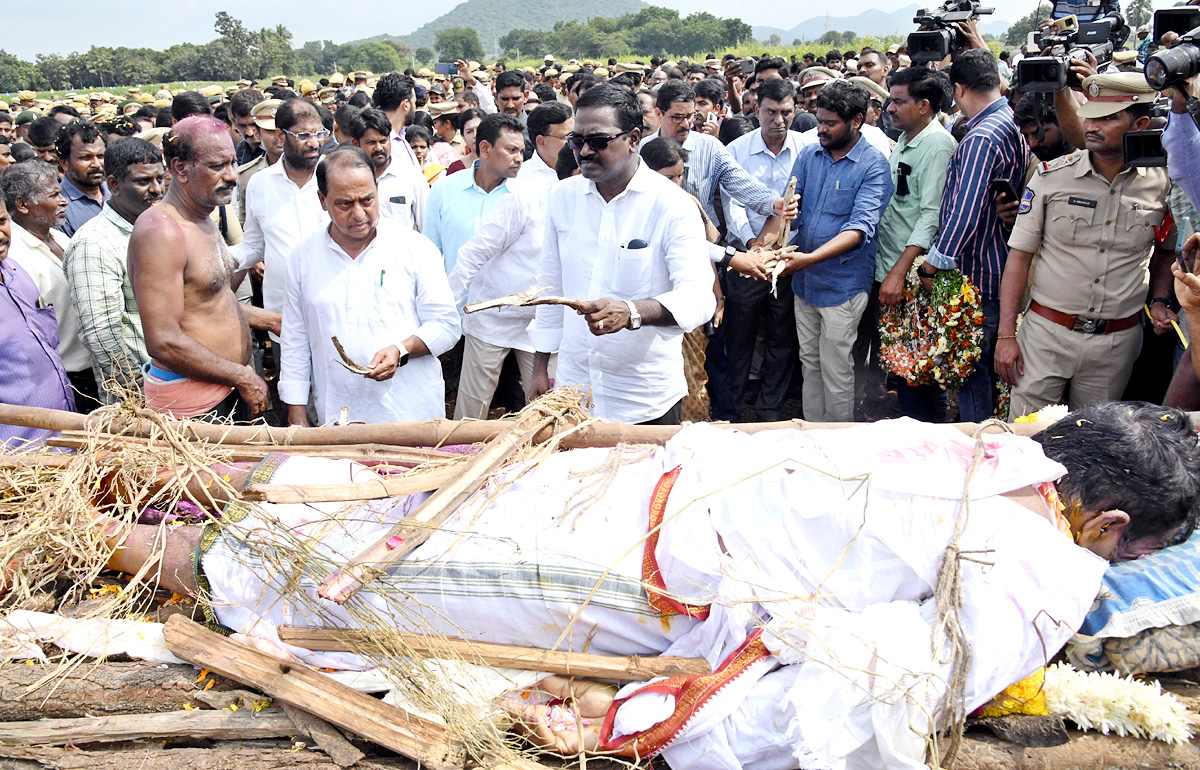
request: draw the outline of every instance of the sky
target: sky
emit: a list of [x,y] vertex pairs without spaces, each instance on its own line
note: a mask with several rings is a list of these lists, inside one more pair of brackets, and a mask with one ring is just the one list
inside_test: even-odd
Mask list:
[[[348,12],[329,12],[342,6],[322,0],[260,0],[254,3],[233,3],[223,0],[204,3],[134,0],[57,0],[50,15],[43,4],[9,0],[4,11],[5,30],[23,30],[22,34],[10,34],[1,48],[29,61],[37,54],[85,51],[92,45],[163,48],[182,42],[204,43],[215,37],[213,22],[216,11],[224,9],[253,29],[284,24],[293,33],[295,46],[310,40],[330,39],[338,43],[380,34],[406,34],[450,9],[453,2],[431,3],[408,0],[357,0]],[[737,0],[737,14],[747,23],[788,29],[807,19],[818,15],[850,16],[872,8],[890,12],[922,0],[784,0]],[[650,0],[683,12],[706,11],[729,16],[730,0]],[[995,19],[1015,20],[1035,9],[1036,0],[997,0]],[[1155,0],[1155,7],[1171,5],[1174,0]],[[925,5],[936,6],[938,0],[926,0]],[[789,10],[780,14],[781,5]]]

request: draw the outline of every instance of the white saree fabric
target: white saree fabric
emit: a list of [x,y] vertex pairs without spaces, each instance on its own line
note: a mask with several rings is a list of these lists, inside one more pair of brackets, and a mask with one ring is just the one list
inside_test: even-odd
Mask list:
[[[774,431],[748,435],[705,425],[690,426],[642,461],[623,465],[590,508],[563,516],[568,501],[595,482],[608,450],[576,450],[552,456],[501,490],[497,478],[416,551],[359,594],[351,611],[313,598],[324,573],[309,552],[339,565],[369,545],[424,496],[378,502],[336,513],[338,507],[264,505],[218,537],[201,559],[219,619],[231,628],[275,639],[277,625],[359,624],[362,611],[400,628],[496,642],[624,655],[657,653],[704,657],[715,667],[759,626],[772,656],[729,684],[705,704],[663,753],[676,770],[920,767],[933,712],[949,672],[944,644],[932,650],[932,588],[943,551],[953,532],[975,442],[952,428],[902,420],[828,431]],[[1045,663],[1071,637],[1093,600],[1107,563],[1070,542],[1049,521],[998,495],[1062,476],[1064,471],[1027,438],[989,435],[986,453],[972,478],[969,517],[962,540],[964,600],[962,620],[972,647],[966,705],[971,710]],[[682,470],[668,502],[656,554],[668,592],[689,604],[713,604],[709,619],[663,618],[649,608],[641,578],[650,497],[661,475],[678,465]],[[623,703],[616,716],[617,735],[649,728],[675,709],[670,696],[643,693]],[[340,481],[356,469],[348,462],[297,458],[285,462],[272,481]],[[297,574],[260,554],[279,538],[266,521],[280,521],[305,543],[287,546]],[[293,650],[314,666],[349,667],[364,665],[352,655]]]

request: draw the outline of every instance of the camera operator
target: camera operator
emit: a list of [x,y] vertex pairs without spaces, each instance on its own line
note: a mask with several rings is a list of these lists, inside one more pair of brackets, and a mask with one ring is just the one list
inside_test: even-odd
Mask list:
[[[1012,387],[1010,415],[1017,417],[1062,401],[1068,390],[1071,410],[1121,397],[1142,346],[1142,312],[1149,287],[1153,285],[1151,313],[1156,334],[1172,329],[1170,266],[1174,258],[1173,240],[1160,245],[1157,232],[1169,215],[1166,199],[1172,185],[1162,168],[1133,168],[1125,165],[1124,134],[1149,128],[1155,93],[1138,73],[1092,75],[1082,85],[1090,100],[1071,114],[1083,120],[1086,149],[1039,165],[1022,197],[1001,287],[999,335],[996,342],[995,371]],[[1032,283],[1030,308],[1018,332],[1016,321],[1034,253],[1041,255]]]
[[1200,128],[1187,110],[1187,94],[1184,89],[1190,89],[1193,81],[1189,81],[1185,86],[1173,89],[1172,107],[1163,136],[1163,143],[1168,159],[1168,171],[1171,178],[1178,183],[1194,206],[1200,209]]

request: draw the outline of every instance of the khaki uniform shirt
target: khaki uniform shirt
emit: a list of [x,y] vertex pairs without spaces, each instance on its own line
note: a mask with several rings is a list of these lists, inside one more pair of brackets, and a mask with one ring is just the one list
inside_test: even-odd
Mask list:
[[1154,228],[1161,226],[1167,213],[1166,197],[1171,185],[1165,168],[1126,168],[1110,182],[1092,167],[1089,152],[1080,151],[1037,166],[1037,171],[1022,196],[1017,220],[1008,247],[1040,255],[1031,290],[1032,299],[1047,307],[1072,315],[1111,320],[1125,318],[1142,311],[1149,285],[1149,264],[1157,238]]
[[238,167],[238,216],[239,224],[244,226],[246,215],[246,193],[250,179],[255,174],[269,167],[265,153],[252,161]]

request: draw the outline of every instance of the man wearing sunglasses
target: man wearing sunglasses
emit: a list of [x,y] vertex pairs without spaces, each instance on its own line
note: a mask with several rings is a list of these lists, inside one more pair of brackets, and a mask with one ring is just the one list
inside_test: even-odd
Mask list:
[[[246,189],[246,219],[243,242],[232,250],[239,270],[246,270],[260,262],[264,263],[263,308],[274,313],[283,313],[287,258],[305,238],[328,224],[328,217],[318,200],[315,172],[322,148],[329,135],[314,104],[302,99],[289,99],[280,105],[275,116],[275,128],[283,133],[283,155],[281,161],[254,175]],[[278,344],[279,336],[272,331],[271,338]]]
[[537,396],[549,389],[548,366],[551,352],[559,351],[556,383],[590,391],[595,415],[601,419],[644,424],[679,424],[683,398],[689,392],[683,371],[682,335],[711,319],[715,310],[712,271],[707,259],[708,244],[696,204],[677,186],[642,163],[636,151],[641,138],[642,110],[632,91],[606,83],[584,91],[576,105],[575,126],[567,141],[580,165],[581,176],[567,179],[551,188],[546,213],[546,233],[536,285],[548,287],[545,293],[588,300],[581,311],[568,314],[562,306],[539,306],[528,333],[537,351],[533,392]]

